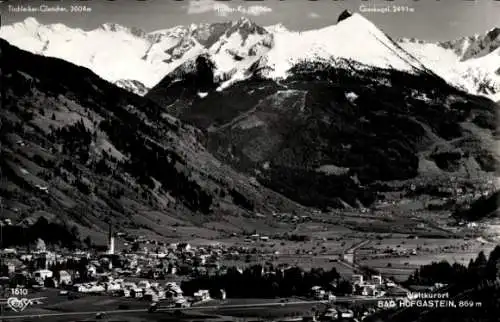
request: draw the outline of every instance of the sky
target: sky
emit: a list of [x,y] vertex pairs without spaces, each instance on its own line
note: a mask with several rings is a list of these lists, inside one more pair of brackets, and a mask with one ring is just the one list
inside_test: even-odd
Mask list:
[[[262,26],[266,26],[280,23],[292,30],[302,30],[315,29],[336,23],[339,14],[345,9],[360,13],[373,22],[392,37],[412,37],[429,41],[449,40],[484,32],[496,27],[500,27],[500,0],[349,0],[255,0],[251,1],[235,0],[113,0],[4,0],[0,5],[1,24],[8,24],[21,21],[28,17],[34,17],[42,23],[62,23],[68,26],[81,28],[87,30],[94,29],[107,22],[116,23],[129,27],[137,27],[148,32],[156,30],[195,23],[208,23],[232,20],[245,16]],[[71,5],[84,6],[92,10],[89,12],[63,12],[53,13],[43,12],[27,13],[8,10],[17,6],[39,8],[42,3],[52,8],[57,6],[69,9]],[[389,8],[391,12],[367,12],[367,8]],[[400,12],[393,12],[393,7],[398,7]]]

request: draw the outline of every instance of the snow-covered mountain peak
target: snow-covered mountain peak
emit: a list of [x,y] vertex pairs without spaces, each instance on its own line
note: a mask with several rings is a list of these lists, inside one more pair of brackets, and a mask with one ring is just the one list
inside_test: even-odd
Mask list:
[[353,14],[352,12],[348,10],[344,10],[339,16],[337,22],[340,22],[351,17]]
[[500,28],[496,27],[491,29],[485,33],[464,37],[449,41],[441,42],[438,44],[444,48],[453,50],[459,57],[461,61],[466,61],[470,59],[479,58],[487,55],[493,52],[500,47]]
[[5,25],[0,27],[4,30],[4,33],[17,33],[20,35],[25,35],[27,34],[36,35],[37,30],[43,25],[38,22],[38,20],[32,17],[29,17],[24,20],[19,22],[14,23],[11,25]]
[[383,35],[383,32],[369,20],[360,14],[355,13],[350,15],[350,16],[340,20],[337,24],[333,26],[338,30],[344,30],[350,32],[354,34],[355,33],[359,34],[364,32],[368,32],[372,33],[375,32]]
[[500,28],[494,28],[489,31],[483,36],[476,38],[476,42],[471,44],[467,49],[463,55],[462,58],[463,61],[470,59],[483,57],[497,50],[500,46]]
[[166,40],[171,42],[174,41],[178,40],[182,38],[187,34],[189,33],[189,28],[185,26],[177,26],[172,28],[153,31],[145,35],[145,37],[149,39],[153,44],[158,43],[159,43]]
[[265,28],[258,25],[247,18],[242,18],[237,21],[233,23],[231,27],[226,30],[225,35],[226,37],[230,37],[233,33],[237,33],[241,36],[244,41],[251,35],[264,35],[268,33]]
[[274,78],[285,78],[291,67],[299,62],[320,60],[327,61],[337,58],[350,59],[371,66],[383,68],[392,68],[409,72],[422,71],[426,70],[422,64],[402,49],[371,22],[358,13],[348,14],[335,25],[330,26],[317,30],[312,30],[301,32],[280,32],[274,34],[274,46],[259,63],[260,70],[265,70],[265,74]]
[[37,28],[41,25],[36,18],[32,17],[29,17],[27,18],[21,22],[19,23],[29,28]]
[[[169,73],[192,65],[198,56],[207,55],[214,64],[214,77],[225,82],[225,86],[251,76],[254,70],[264,70],[263,74],[273,78],[286,77],[291,68],[298,63],[317,60],[333,62],[337,58],[347,58],[373,67],[392,68],[412,72],[425,69],[421,64],[396,44],[372,23],[361,15],[345,11],[340,15],[338,24],[320,29],[301,32],[288,31],[282,24],[264,28],[246,17],[234,21],[173,27],[148,33],[136,28],[130,28],[114,23],[107,23],[94,30],[86,31],[61,26],[56,28],[38,24],[35,19],[27,19],[22,26],[13,25],[0,27],[0,37],[23,49],[44,55],[61,58],[91,69],[105,79],[126,88],[134,88],[136,92],[143,93],[143,88],[151,88]],[[28,24],[32,31],[25,32]]]
[[414,55],[435,73],[450,83],[471,93],[485,95],[491,98],[495,99],[500,91],[500,75],[495,73],[500,67],[500,28],[492,28],[488,32],[460,38],[455,40],[433,43],[415,39],[402,39],[398,42],[403,48]]
[[233,28],[240,30],[253,31],[258,32],[261,34],[266,33],[268,32],[264,28],[260,26],[250,19],[246,17],[242,17],[236,21],[235,20],[232,24]]

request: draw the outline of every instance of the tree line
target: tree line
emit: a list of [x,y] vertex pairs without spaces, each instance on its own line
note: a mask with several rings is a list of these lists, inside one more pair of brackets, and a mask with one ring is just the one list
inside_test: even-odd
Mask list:
[[488,257],[481,251],[476,258],[472,259],[467,266],[457,263],[451,264],[445,261],[437,262],[422,266],[411,275],[406,282],[407,286],[416,285],[433,285],[438,282],[448,284],[446,291],[458,306],[460,301],[468,303],[479,303],[478,306],[447,308],[439,308],[432,310],[427,310],[424,315],[421,308],[415,307],[401,310],[396,314],[392,311],[383,311],[366,319],[367,322],[377,322],[388,321],[388,316],[391,316],[391,321],[398,322],[418,321],[423,322],[476,322],[497,321],[500,314],[500,282],[499,278],[500,246],[497,246]]
[[16,246],[31,246],[39,239],[44,240],[47,244],[56,245],[70,249],[74,249],[80,246],[80,238],[78,230],[76,226],[70,227],[59,223],[51,222],[49,223],[47,219],[42,216],[32,225],[27,226],[15,225],[5,225],[2,229],[2,247],[6,248]]
[[253,297],[260,298],[288,297],[295,296],[309,296],[312,286],[321,286],[324,290],[329,290],[338,294],[349,294],[352,290],[352,286],[349,281],[341,280],[338,272],[333,268],[330,270],[325,270],[321,268],[314,268],[309,271],[305,271],[299,267],[293,267],[286,269],[281,269],[270,266],[264,271],[264,266],[260,265],[254,265],[243,270],[239,270],[234,267],[229,268],[225,274],[215,275],[206,275],[197,277],[188,281],[183,281],[180,286],[185,294],[190,295],[201,289],[207,289],[212,293],[224,288],[228,297],[237,298],[249,298]]
[[475,259],[471,259],[467,266],[457,263],[450,264],[446,261],[436,262],[423,266],[418,269],[410,276],[406,282],[409,285],[432,285],[436,283],[457,284],[468,286],[474,286],[486,280],[494,280],[500,275],[500,246],[497,246],[490,254],[488,258],[482,250]]

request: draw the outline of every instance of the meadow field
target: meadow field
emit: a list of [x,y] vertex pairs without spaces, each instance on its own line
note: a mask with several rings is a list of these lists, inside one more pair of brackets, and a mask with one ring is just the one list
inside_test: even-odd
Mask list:
[[396,280],[400,281],[404,280],[419,267],[434,262],[446,261],[450,263],[459,263],[467,266],[471,259],[476,258],[479,252],[483,250],[487,257],[496,245],[479,239],[431,239],[425,238],[411,239],[395,238],[393,239],[384,239],[372,241],[360,249],[356,253],[356,260],[357,264],[379,270],[385,276],[392,277]]

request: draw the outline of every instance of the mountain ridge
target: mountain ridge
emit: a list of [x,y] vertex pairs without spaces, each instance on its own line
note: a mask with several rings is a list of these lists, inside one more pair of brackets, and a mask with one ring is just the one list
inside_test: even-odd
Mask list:
[[495,101],[499,100],[500,96],[500,75],[496,72],[500,67],[500,28],[496,27],[489,30],[483,34],[478,34],[471,36],[461,37],[454,40],[438,42],[428,42],[415,39],[402,38],[398,40],[402,47],[417,57],[432,70],[450,83],[472,93],[477,94],[484,95]]
[[[300,32],[289,31],[281,27],[276,30],[259,26],[247,18],[237,21],[176,27],[147,33],[137,28],[130,28],[111,23],[105,24],[94,30],[86,31],[66,27],[60,24],[43,26],[33,18],[28,18],[23,22],[0,27],[0,37],[23,49],[48,56],[58,57],[89,68],[105,79],[140,94],[157,84],[164,76],[172,72],[184,63],[202,54],[211,54],[214,58],[214,63],[221,68],[219,77],[233,79],[226,86],[246,78],[247,71],[254,63],[264,64],[263,68],[269,72],[271,77],[283,77],[286,69],[299,59],[311,59],[337,57],[349,58],[378,67],[399,68],[409,69],[408,63],[417,69],[423,67],[417,60],[402,49],[394,47],[391,39],[358,13],[350,13],[335,25],[315,30]],[[371,51],[358,51],[357,47],[334,45],[338,42],[343,43],[348,37],[372,45]],[[292,54],[285,44],[292,41],[303,45],[294,49],[299,54]],[[75,49],[82,40],[89,44],[85,51]],[[234,28],[238,29],[241,40],[230,36]],[[326,37],[335,37],[329,42],[321,41]],[[251,36],[250,45],[242,39]],[[138,82],[138,87],[132,86],[130,80]],[[127,68],[130,64],[138,67],[133,69]],[[103,46],[107,47],[109,51],[102,51]],[[346,23],[351,25],[342,27]],[[308,47],[313,49],[303,50]]]

